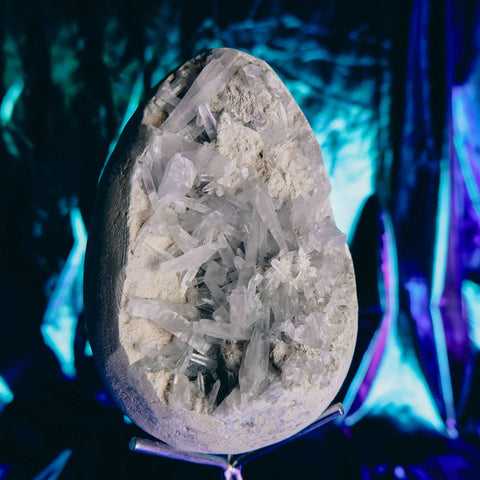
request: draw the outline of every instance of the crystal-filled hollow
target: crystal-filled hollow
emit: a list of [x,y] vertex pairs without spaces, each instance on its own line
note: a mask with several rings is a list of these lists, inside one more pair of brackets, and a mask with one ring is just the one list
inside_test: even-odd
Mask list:
[[155,89],[132,117],[102,175],[90,227],[85,266],[85,303],[88,333],[97,365],[110,392],[124,413],[145,431],[175,447],[189,451],[232,454],[258,449],[293,435],[317,419],[337,394],[349,368],[357,334],[357,308],[353,266],[344,236],[335,226],[328,197],[330,189],[318,143],[307,121],[282,81],[264,61],[233,49],[213,49],[205,52],[173,71]]

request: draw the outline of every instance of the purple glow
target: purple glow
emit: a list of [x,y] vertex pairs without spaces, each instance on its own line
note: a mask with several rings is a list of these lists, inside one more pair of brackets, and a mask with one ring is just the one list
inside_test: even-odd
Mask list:
[[226,470],[225,469],[224,474],[225,480],[243,480],[240,469],[232,466],[231,466]]
[[384,232],[381,237],[381,270],[382,276],[379,288],[383,292],[384,314],[380,325],[365,355],[358,371],[347,394],[344,404],[347,415],[344,422],[348,425],[354,424],[361,413],[361,407],[365,402],[375,380],[385,349],[389,332],[398,308],[396,300],[397,280],[398,274],[396,264],[396,250],[394,244],[393,230],[389,218],[386,214],[382,214],[381,219],[384,226]]
[[[381,324],[362,362],[368,362],[362,377],[358,376],[362,365],[347,394],[346,402],[347,417],[344,422],[349,426],[354,424],[366,415],[377,416],[389,416],[401,429],[412,430],[421,425],[433,429],[444,434],[445,430],[434,402],[428,385],[422,372],[414,351],[405,346],[400,337],[398,325],[400,320],[398,300],[399,296],[398,257],[392,220],[385,211],[379,216],[385,232],[381,235],[381,264],[379,289],[383,297],[384,313]],[[358,385],[357,391],[351,389],[354,385]]]
[[394,468],[394,476],[396,479],[403,480],[407,478],[407,475],[404,468],[402,466],[398,465]]

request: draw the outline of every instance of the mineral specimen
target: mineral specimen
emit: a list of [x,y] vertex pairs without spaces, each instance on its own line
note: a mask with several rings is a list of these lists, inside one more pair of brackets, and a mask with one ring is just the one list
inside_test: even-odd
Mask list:
[[216,49],[206,52],[177,69],[161,83],[148,103],[139,109],[103,176],[87,253],[87,320],[97,363],[113,395],[128,416],[149,433],[181,449],[215,453],[240,453],[282,440],[313,422],[331,402],[348,371],[356,336],[356,300],[353,267],[343,234],[336,229],[328,198],[329,186],[317,141],[301,111],[277,75],[263,61],[236,50]]

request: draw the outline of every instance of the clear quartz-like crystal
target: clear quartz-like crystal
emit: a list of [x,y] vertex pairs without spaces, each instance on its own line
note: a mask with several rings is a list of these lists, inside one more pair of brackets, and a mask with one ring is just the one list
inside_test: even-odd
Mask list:
[[131,367],[141,375],[170,375],[168,382],[158,382],[158,397],[174,410],[192,410],[225,419],[225,412],[237,411],[259,399],[278,396],[277,388],[293,392],[327,383],[342,355],[351,356],[356,304],[352,269],[343,234],[336,230],[328,201],[329,185],[321,160],[321,152],[306,121],[281,82],[265,64],[243,53],[227,49],[214,51],[196,77],[183,73],[172,76],[160,87],[153,102],[167,114],[162,125],[146,124],[151,137],[138,160],[132,182],[142,220],[132,231],[133,245],[129,259],[123,305],[129,324],[147,322],[158,330],[146,341],[129,345],[127,336],[120,332],[128,353],[135,358]]

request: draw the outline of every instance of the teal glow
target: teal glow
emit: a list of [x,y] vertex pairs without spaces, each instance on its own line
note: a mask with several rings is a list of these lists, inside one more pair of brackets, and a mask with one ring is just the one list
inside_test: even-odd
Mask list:
[[9,87],[4,96],[0,105],[0,123],[2,127],[5,127],[10,121],[14,111],[15,105],[21,94],[23,90],[24,86],[23,80],[21,78],[17,78],[15,82]]
[[123,417],[124,423],[128,425],[133,423],[133,422],[128,416],[124,415]]
[[351,414],[349,414],[351,408],[360,388],[365,378],[378,343],[379,329],[375,333],[365,353],[362,358],[361,362],[353,379],[350,384],[343,403],[345,414],[343,421],[347,426],[351,426],[356,423],[368,413],[368,410],[364,408],[364,404],[359,407],[360,408]]
[[91,346],[88,340],[87,340],[85,344],[84,352],[85,356],[91,357],[92,355],[93,357],[93,352],[91,348]]
[[284,14],[282,17],[282,22],[286,28],[291,28],[295,29],[303,27],[302,26],[302,22],[296,17],[290,14]]
[[[157,66],[151,74],[150,83],[151,88],[158,84],[169,72],[167,68],[180,63],[181,54],[180,47],[181,42],[179,29],[175,29],[170,31],[166,40],[168,43],[168,47],[162,51],[161,60],[159,60],[158,52],[150,46],[146,47],[144,54],[144,59],[146,64],[151,63],[156,63]],[[207,48],[215,48],[223,46],[218,40],[208,44]]]
[[347,425],[352,425],[360,420],[364,415],[381,416],[390,418],[398,424],[403,430],[412,431],[419,427],[430,428],[442,434],[446,433],[442,419],[437,409],[432,395],[417,359],[414,350],[402,348],[402,344],[399,338],[397,326],[393,326],[389,332],[383,356],[370,391],[365,401],[357,411],[345,420]]
[[84,49],[85,40],[78,35],[78,30],[77,25],[74,21],[73,23],[59,27],[56,40],[51,43],[50,51],[51,59],[50,65],[52,82],[59,86],[62,89],[68,103],[80,92],[79,83],[76,76],[80,68],[80,63],[78,51]]
[[68,379],[76,376],[74,352],[74,338],[78,317],[83,309],[82,285],[83,281],[83,264],[87,238],[85,227],[79,210],[76,206],[69,212],[74,239],[74,244],[58,279],[44,315],[41,330],[45,343],[54,353],[59,361],[62,372]]
[[[367,111],[362,107],[351,105],[339,109],[335,112],[324,111],[311,119],[312,127],[318,141],[322,148],[323,161],[332,187],[330,198],[334,217],[339,229],[347,234],[349,241],[354,232],[355,222],[365,201],[374,191],[375,165],[375,159],[378,155],[376,144],[378,129],[371,121],[371,112]],[[351,126],[349,116],[360,119],[356,124]]]
[[[391,218],[384,213],[382,217],[385,230],[384,239],[384,248],[382,254],[382,268],[384,280],[379,285],[385,299],[385,311],[379,331],[386,321],[388,325],[388,331],[383,355],[371,387],[365,400],[358,410],[345,418],[346,425],[351,426],[367,415],[388,417],[395,421],[399,427],[407,431],[411,431],[421,427],[433,429],[440,433],[445,433],[445,428],[440,415],[435,405],[433,397],[423,374],[414,350],[404,346],[399,335],[398,328],[399,308],[398,259],[393,227]],[[377,343],[378,330],[350,387],[344,405],[347,413],[365,377]]]
[[[471,165],[468,159],[468,153],[466,147],[468,137],[473,135],[469,130],[465,103],[466,99],[462,91],[464,88],[459,86],[452,89],[452,96],[453,118],[455,122],[455,127],[454,144],[459,160],[460,166],[468,193],[475,211],[480,220],[480,194]],[[475,117],[480,119],[480,116]]]
[[312,90],[311,86],[300,80],[285,80],[285,84],[292,95],[296,99],[297,103],[302,103],[307,99],[312,96]]
[[477,350],[480,350],[480,286],[477,284],[469,280],[464,280],[462,283],[462,294],[467,307],[470,330],[470,339]]
[[[389,135],[391,78],[388,72],[388,46],[376,55],[364,53],[359,56],[356,47],[352,53],[339,55],[332,52],[321,39],[324,33],[328,32],[328,24],[323,24],[322,20],[307,23],[292,15],[286,14],[264,19],[256,19],[254,13],[258,6],[257,2],[252,8],[250,18],[240,22],[231,24],[223,31],[211,19],[205,20],[200,28],[201,34],[195,46],[197,51],[213,46],[234,46],[268,62],[277,72],[305,114],[322,148],[324,164],[332,187],[330,201],[337,226],[350,239],[361,207],[374,190],[376,163],[385,165],[381,158],[388,149]],[[382,74],[373,80],[371,72],[365,75],[355,84],[349,81],[354,77],[351,71],[369,70],[374,66]],[[357,39],[353,34],[352,41],[356,43]]]
[[0,412],[2,411],[5,406],[13,401],[14,397],[13,393],[3,377],[0,374]]
[[[371,407],[365,403],[355,412],[349,416],[348,413],[354,401],[358,391],[364,380],[376,349],[378,341],[379,333],[386,322],[390,331],[394,319],[398,317],[398,257],[393,227],[390,216],[385,213],[382,215],[385,231],[385,238],[390,239],[384,241],[384,248],[382,258],[382,263],[383,281],[379,281],[380,298],[383,303],[384,314],[380,325],[362,359],[361,363],[346,395],[344,406],[346,414],[345,423],[351,426],[367,414]],[[385,346],[384,356],[388,346],[388,340]]]
[[[434,252],[430,308],[437,358],[440,374],[440,379],[442,394],[444,401],[447,418],[447,424],[455,422],[456,416],[454,404],[448,354],[440,307],[440,303],[444,289],[448,252],[450,221],[450,172],[448,159],[442,159],[440,163],[440,172],[439,195],[436,222],[436,240]],[[456,431],[452,428],[451,435],[456,436]]]
[[64,469],[67,462],[72,454],[72,449],[67,449],[62,452],[41,472],[32,480],[54,480],[58,479]]
[[107,158],[104,164],[99,177],[98,181],[99,183],[101,179],[106,166],[118,142],[119,138],[130,118],[138,107],[143,93],[143,73],[138,75],[138,76],[132,88],[132,92],[124,115],[122,123],[114,139],[110,143]]
[[20,153],[15,143],[14,137],[12,136],[11,132],[7,127],[12,118],[16,103],[20,97],[24,87],[23,81],[21,77],[17,77],[6,92],[0,104],[0,125],[2,128],[2,135],[8,151],[14,156],[19,157]]

